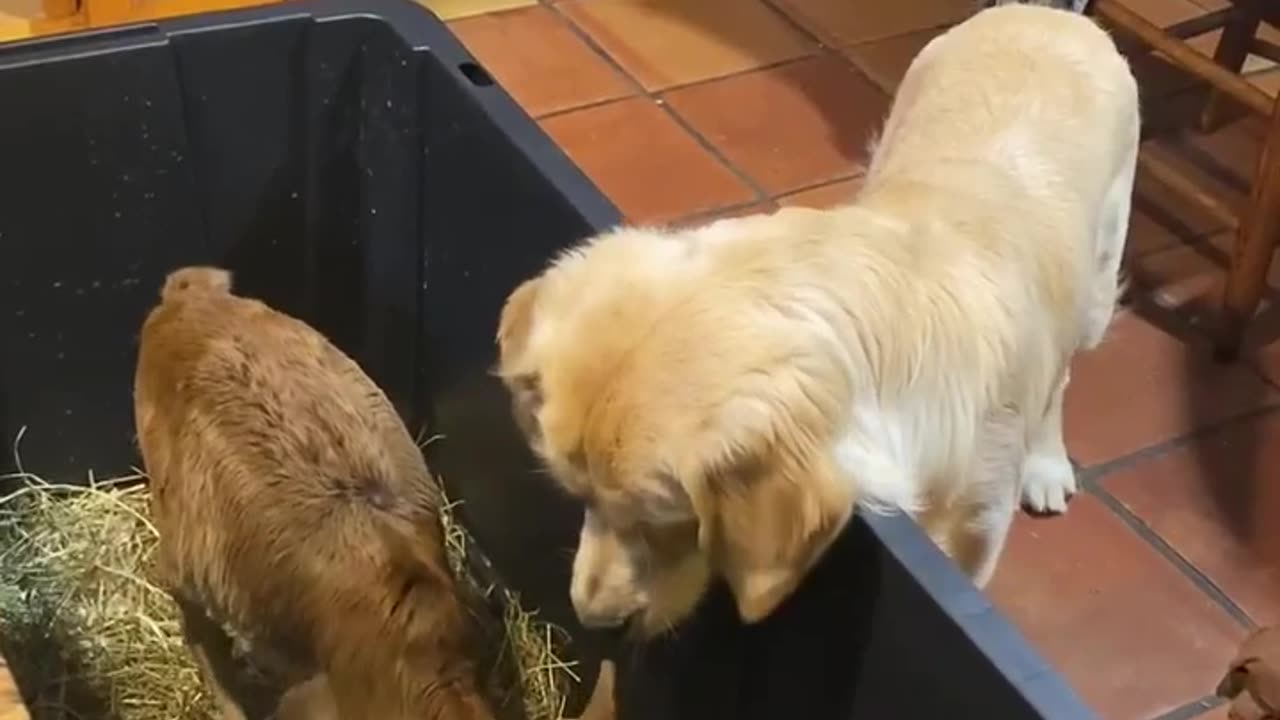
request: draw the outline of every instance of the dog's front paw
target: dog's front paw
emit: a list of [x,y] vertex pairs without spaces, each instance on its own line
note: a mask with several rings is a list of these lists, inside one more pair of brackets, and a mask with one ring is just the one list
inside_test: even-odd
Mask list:
[[1069,460],[1064,456],[1031,455],[1028,459],[1024,470],[1022,500],[1025,508],[1034,513],[1060,514],[1066,512],[1068,500],[1078,491],[1074,470]]

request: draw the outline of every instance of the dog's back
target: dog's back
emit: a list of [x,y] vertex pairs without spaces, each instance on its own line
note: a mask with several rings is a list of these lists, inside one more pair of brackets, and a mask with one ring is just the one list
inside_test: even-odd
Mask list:
[[1137,86],[1128,65],[1108,35],[1089,18],[1070,12],[1034,5],[1013,4],[985,10],[933,40],[916,57],[905,76],[870,165],[861,204],[868,209],[902,217],[944,218],[951,225],[935,235],[964,235],[985,244],[976,249],[1000,256],[1004,268],[1023,278],[1023,285],[1037,292],[1025,302],[1064,310],[1053,330],[1058,348],[1092,347],[1100,341],[1114,308],[1134,175],[1140,123]]
[[[892,228],[907,260],[893,263],[915,283],[911,296],[920,317],[929,318],[903,348],[949,348],[927,359],[906,353],[894,364],[911,368],[912,402],[931,406],[926,415],[952,419],[955,452],[932,465],[941,476],[971,464],[987,431],[973,433],[973,420],[1012,407],[1027,423],[1027,459],[1021,482],[1025,502],[1034,509],[1062,511],[1075,483],[1061,438],[1061,399],[1072,354],[1098,345],[1110,324],[1121,287],[1120,278],[1139,143],[1138,87],[1127,62],[1106,33],[1086,16],[1039,5],[1008,4],[982,11],[928,43],[908,69],[871,162],[856,208]],[[945,446],[935,431],[921,448]]]
[[[992,165],[1003,163],[1015,172],[1049,175],[1045,181],[1072,180],[1113,171],[1120,164],[1137,129],[1137,86],[1128,65],[1107,33],[1086,16],[1036,5],[1010,4],[984,10],[932,40],[914,59],[903,79],[869,172],[869,177],[934,167],[949,161],[979,160]],[[1041,170],[1031,165],[1038,160],[1048,165]]]
[[467,621],[448,570],[437,512],[442,500],[418,449],[388,400],[359,367],[308,326],[253,300],[233,296],[226,272],[210,268],[186,268],[173,274],[143,328],[135,391],[139,443],[151,481],[153,512],[160,535],[160,571],[166,586],[301,671],[328,670],[340,703],[356,691],[368,716],[397,717],[414,704],[411,695],[468,674],[465,643]]

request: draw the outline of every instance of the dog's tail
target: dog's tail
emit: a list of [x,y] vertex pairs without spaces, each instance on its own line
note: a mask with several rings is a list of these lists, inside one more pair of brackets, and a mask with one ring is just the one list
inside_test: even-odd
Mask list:
[[232,287],[232,274],[227,270],[210,266],[189,266],[173,271],[168,275],[161,291],[161,301],[168,302],[182,297],[200,294],[230,294]]

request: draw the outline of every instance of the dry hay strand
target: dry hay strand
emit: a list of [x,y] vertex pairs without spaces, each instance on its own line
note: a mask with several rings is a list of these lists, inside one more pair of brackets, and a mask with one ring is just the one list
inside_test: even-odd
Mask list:
[[[210,720],[217,714],[183,641],[177,608],[168,594],[149,580],[158,534],[149,519],[148,491],[141,474],[101,482],[90,475],[86,485],[53,484],[25,472],[0,477],[0,488],[18,484],[17,489],[0,498],[0,647],[26,697],[34,720]],[[489,567],[454,514],[456,503],[447,502],[441,516],[450,564],[471,598],[488,637],[498,636],[488,677],[491,691],[511,700],[516,693],[528,720],[561,720],[570,689],[578,680],[570,665],[556,656],[568,635],[522,607],[517,594],[476,577]]]

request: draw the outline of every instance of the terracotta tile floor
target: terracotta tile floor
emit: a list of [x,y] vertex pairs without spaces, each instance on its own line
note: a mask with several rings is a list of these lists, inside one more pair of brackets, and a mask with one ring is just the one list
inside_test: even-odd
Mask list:
[[[1205,331],[1232,239],[1220,224],[1143,179],[1137,188],[1128,255],[1132,289],[1110,337],[1099,350],[1076,360],[1067,410],[1067,440],[1085,489],[1063,518],[1020,518],[991,592],[996,601],[1105,719],[1225,718],[1210,696],[1225,662],[1252,623],[1280,622],[1280,520],[1280,449],[1280,313],[1267,312],[1258,320],[1247,361],[1231,367],[1209,361]],[[867,145],[909,60],[932,36],[967,13],[972,0],[546,0],[540,3],[481,0],[426,0],[454,19],[453,26],[479,59],[632,221],[684,224],[790,205],[826,207],[850,198],[860,182]],[[1239,198],[1258,153],[1259,123],[1244,120],[1207,137],[1186,131],[1157,140],[1154,149],[1206,170],[1212,188]],[[1138,66],[1149,120],[1163,126],[1189,105],[1188,83],[1156,59]],[[1159,23],[1174,23],[1220,5],[1223,0],[1129,0],[1129,5]],[[1280,70],[1255,61],[1251,79],[1270,91],[1280,87]],[[1211,53],[1212,37],[1199,45]]]

